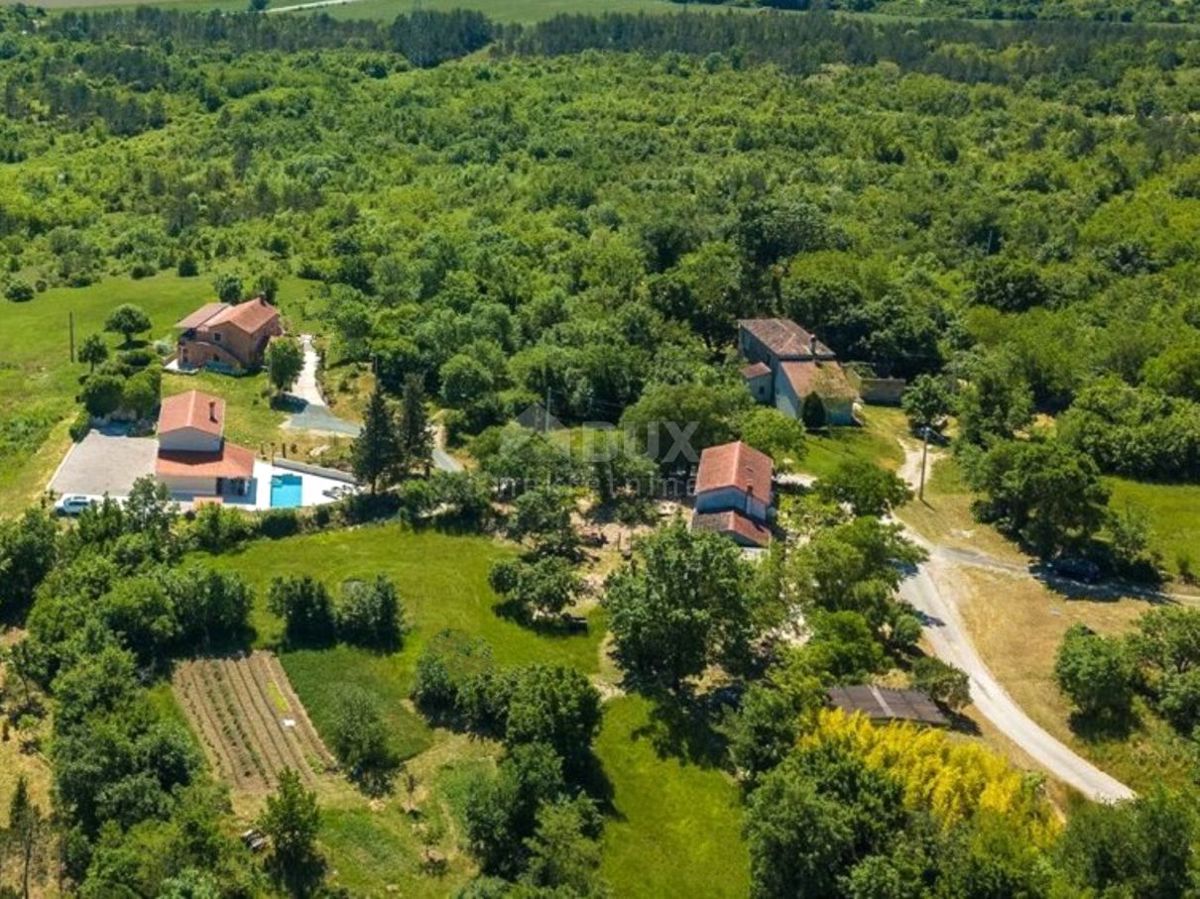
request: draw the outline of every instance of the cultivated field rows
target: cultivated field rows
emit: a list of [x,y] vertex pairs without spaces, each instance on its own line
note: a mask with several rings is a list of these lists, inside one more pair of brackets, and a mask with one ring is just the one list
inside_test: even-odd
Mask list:
[[305,782],[313,786],[319,774],[334,769],[337,763],[321,741],[276,657],[270,652],[258,651],[238,656],[189,660],[178,665],[173,681],[174,689],[210,760],[220,775],[236,790],[253,793],[266,792],[277,784],[279,773],[287,767],[297,771]]

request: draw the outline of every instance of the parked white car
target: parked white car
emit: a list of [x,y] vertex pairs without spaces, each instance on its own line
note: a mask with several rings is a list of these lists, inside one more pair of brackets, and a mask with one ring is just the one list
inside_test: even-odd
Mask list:
[[76,516],[80,514],[86,509],[99,503],[99,499],[85,495],[65,495],[56,501],[54,509],[57,514],[67,516]]

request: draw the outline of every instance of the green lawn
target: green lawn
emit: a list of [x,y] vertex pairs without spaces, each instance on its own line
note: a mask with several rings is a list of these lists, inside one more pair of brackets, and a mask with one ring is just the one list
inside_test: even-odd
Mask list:
[[742,814],[739,790],[725,773],[660,756],[646,733],[651,704],[641,697],[625,696],[606,703],[603,728],[596,744],[597,753],[612,787],[615,815],[605,822],[602,873],[616,897],[745,897],[749,891],[749,859],[740,831]]
[[1149,517],[1151,528],[1151,547],[1161,552],[1166,569],[1173,575],[1178,574],[1178,561],[1181,555],[1189,556],[1195,569],[1200,572],[1200,486],[1148,483],[1113,477],[1104,479],[1111,491],[1110,508],[1122,512],[1127,505],[1144,511]]
[[512,665],[540,662],[567,664],[590,674],[598,669],[602,622],[595,612],[587,635],[545,636],[499,616],[494,608],[498,600],[486,581],[492,561],[512,553],[506,546],[486,537],[449,535],[433,531],[416,532],[397,525],[378,525],[250,544],[244,551],[212,558],[214,567],[238,571],[257,590],[252,619],[259,645],[274,646],[282,635],[282,622],[266,608],[267,587],[274,577],[308,574],[323,580],[336,595],[345,580],[370,578],[382,572],[394,580],[405,605],[409,633],[400,653],[381,655],[347,647],[285,652],[280,659],[319,731],[326,734],[336,712],[341,685],[355,684],[374,692],[387,713],[400,750],[410,756],[429,746],[430,735],[425,723],[405,706],[415,665],[428,638],[446,628],[456,628],[489,641],[499,664]]
[[820,477],[826,476],[842,462],[854,458],[865,459],[891,469],[897,468],[903,460],[903,452],[895,437],[904,427],[903,413],[896,409],[872,407],[863,411],[864,425],[859,427],[835,427],[822,434],[810,434],[806,442],[807,450],[798,467],[801,471]]

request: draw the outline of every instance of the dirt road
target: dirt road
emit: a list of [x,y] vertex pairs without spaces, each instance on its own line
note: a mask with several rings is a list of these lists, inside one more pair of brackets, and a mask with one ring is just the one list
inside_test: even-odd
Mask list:
[[[969,677],[973,703],[980,713],[1052,775],[1095,801],[1110,802],[1133,798],[1134,792],[1081,757],[1034,722],[1017,704],[995,678],[977,652],[959,613],[954,597],[955,566],[977,564],[987,556],[936,546],[909,530],[906,535],[927,550],[929,557],[901,586],[901,596],[925,616],[925,635],[931,648],[938,657],[966,672]],[[921,447],[904,444],[905,460],[898,472],[915,490],[920,475]],[[997,566],[1012,571],[1017,566],[997,560],[991,560]]]

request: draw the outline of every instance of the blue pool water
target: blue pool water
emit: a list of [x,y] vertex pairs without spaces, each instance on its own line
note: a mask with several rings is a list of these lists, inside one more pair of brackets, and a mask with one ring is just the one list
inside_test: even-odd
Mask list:
[[270,503],[271,507],[286,508],[292,508],[301,506],[302,488],[302,478],[298,475],[285,474],[287,475],[273,475],[271,479],[271,486]]

